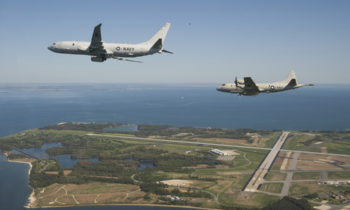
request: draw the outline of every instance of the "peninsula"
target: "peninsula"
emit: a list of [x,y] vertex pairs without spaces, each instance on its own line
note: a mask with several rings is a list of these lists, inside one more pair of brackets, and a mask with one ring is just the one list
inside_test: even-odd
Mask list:
[[30,186],[34,189],[27,207],[38,207],[104,205],[170,205],[212,209],[233,208],[237,207],[250,208],[269,207],[288,205],[303,206],[307,208],[323,205],[332,208],[345,208],[350,204],[350,132],[282,131],[268,131],[245,129],[236,130],[211,128],[178,127],[163,125],[140,125],[117,123],[62,123],[37,129],[28,130],[9,136],[0,138],[0,150],[8,155],[8,160],[30,162]]

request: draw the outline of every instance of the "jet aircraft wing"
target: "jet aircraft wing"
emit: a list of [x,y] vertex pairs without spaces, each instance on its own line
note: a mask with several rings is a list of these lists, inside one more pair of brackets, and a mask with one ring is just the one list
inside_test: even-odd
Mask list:
[[101,54],[106,53],[106,51],[103,46],[102,42],[101,31],[101,24],[102,26],[101,22],[99,25],[95,26],[94,31],[92,36],[91,41],[89,48],[91,52],[95,52]]
[[253,89],[257,91],[258,91],[258,88],[254,82],[251,78],[252,77],[244,77],[244,83],[246,88]]

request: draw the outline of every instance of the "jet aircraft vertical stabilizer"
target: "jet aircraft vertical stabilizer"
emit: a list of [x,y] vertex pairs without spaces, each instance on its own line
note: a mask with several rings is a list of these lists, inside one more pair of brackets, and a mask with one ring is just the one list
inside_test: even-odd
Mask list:
[[167,33],[170,27],[170,23],[166,23],[162,28],[149,39],[146,43],[147,43],[151,46],[153,46],[160,38],[162,41],[162,43],[164,43]]
[[163,45],[168,31],[170,27],[170,23],[166,23],[157,33],[152,36],[152,38],[145,42],[137,44],[132,44],[110,43],[103,42],[101,36],[101,23],[95,26],[91,40],[91,42],[73,41],[65,41],[53,43],[53,44],[47,48],[53,52],[69,54],[74,54],[87,55],[91,56],[91,61],[98,62],[103,62],[109,58],[113,58],[119,60],[135,62],[141,62],[138,61],[127,59],[129,57],[137,57],[159,53],[165,52],[168,53],[173,53],[163,49]]

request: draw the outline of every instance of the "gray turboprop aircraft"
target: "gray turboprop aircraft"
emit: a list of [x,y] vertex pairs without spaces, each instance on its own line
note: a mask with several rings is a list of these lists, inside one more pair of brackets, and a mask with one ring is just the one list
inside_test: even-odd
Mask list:
[[313,86],[313,84],[298,84],[296,80],[296,76],[294,71],[292,69],[286,79],[282,81],[271,83],[254,83],[254,81],[250,78],[252,77],[244,77],[244,80],[239,80],[235,79],[234,83],[227,83],[223,84],[217,88],[218,91],[232,93],[240,95],[250,96],[254,96],[257,95],[262,92],[269,93],[282,91],[294,89],[299,88],[305,86]]
[[109,58],[112,58],[125,61],[138,62],[134,60],[126,59],[126,57],[136,57],[154,54],[155,53],[161,53],[163,52],[172,54],[172,52],[163,49],[163,44],[171,23],[166,23],[152,38],[145,42],[137,44],[130,44],[108,43],[103,42],[101,36],[101,24],[97,25],[94,29],[92,37],[91,42],[72,41],[65,41],[53,43],[53,44],[47,48],[52,51],[57,53],[74,54],[87,55],[91,56],[91,61],[98,62],[102,62]]

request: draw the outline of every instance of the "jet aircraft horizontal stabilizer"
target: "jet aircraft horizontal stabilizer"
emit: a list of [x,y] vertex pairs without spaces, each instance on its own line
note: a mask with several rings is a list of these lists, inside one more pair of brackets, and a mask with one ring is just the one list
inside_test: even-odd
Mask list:
[[175,54],[173,52],[163,49],[162,52],[168,53],[171,54]]
[[112,58],[125,61],[133,62],[142,63],[141,61],[130,60],[126,58],[131,58],[137,57],[155,54],[156,53],[161,53],[163,52],[173,54],[172,52],[163,49],[163,45],[168,31],[170,27],[170,23],[165,23],[165,25],[147,41],[137,44],[105,43],[107,42],[102,41],[101,30],[102,22],[95,27],[90,42],[76,41],[68,41],[56,42],[47,48],[54,52],[58,53],[71,54],[86,55],[91,56],[91,61],[96,62],[103,62],[107,59]]

